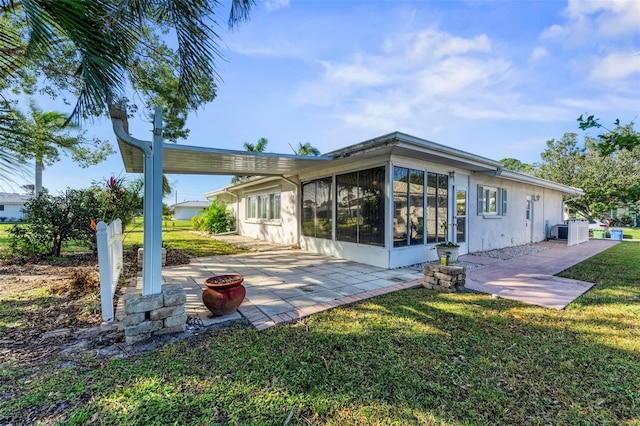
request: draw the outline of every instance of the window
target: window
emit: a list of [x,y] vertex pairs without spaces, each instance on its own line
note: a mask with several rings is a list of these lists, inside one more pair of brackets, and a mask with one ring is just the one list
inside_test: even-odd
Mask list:
[[477,214],[486,216],[495,215],[507,215],[507,190],[493,187],[489,187],[478,185],[477,200]]
[[0,205],[0,211],[4,211],[5,210],[5,206],[4,205]]
[[379,167],[336,176],[336,213],[337,217],[336,230],[336,240],[364,244],[384,246],[385,216],[385,166]]
[[394,195],[394,247],[424,244],[424,171],[422,171],[399,167],[394,167],[393,183]]
[[249,196],[247,198],[247,219],[262,220],[277,220],[281,219],[281,193],[267,193],[269,194],[264,194]]
[[331,196],[332,192],[332,178],[330,177],[307,182],[302,184],[302,235],[318,238],[331,239],[333,222],[332,213],[333,209]]
[[449,228],[442,225],[448,223],[448,176],[443,174],[429,173],[427,175],[427,243],[434,243],[446,241],[447,237],[447,230]]

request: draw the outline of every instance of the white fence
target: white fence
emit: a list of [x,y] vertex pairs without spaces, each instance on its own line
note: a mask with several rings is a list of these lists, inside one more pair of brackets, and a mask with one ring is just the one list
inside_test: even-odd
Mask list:
[[586,242],[589,240],[589,230],[588,228],[589,222],[585,220],[572,220],[568,222],[568,230],[567,245],[571,246]]
[[118,281],[123,268],[122,224],[120,219],[117,219],[107,226],[102,220],[97,225],[97,241],[100,281],[101,304],[103,321],[110,322],[114,320],[114,308],[113,299]]

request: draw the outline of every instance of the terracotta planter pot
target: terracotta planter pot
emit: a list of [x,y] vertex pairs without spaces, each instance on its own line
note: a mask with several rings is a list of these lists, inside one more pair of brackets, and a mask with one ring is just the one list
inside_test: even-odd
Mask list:
[[213,315],[220,316],[229,314],[237,310],[246,295],[246,290],[242,284],[244,277],[238,274],[230,274],[211,277],[206,279],[204,283],[208,289],[203,290],[202,298],[203,302],[207,308],[211,311]]

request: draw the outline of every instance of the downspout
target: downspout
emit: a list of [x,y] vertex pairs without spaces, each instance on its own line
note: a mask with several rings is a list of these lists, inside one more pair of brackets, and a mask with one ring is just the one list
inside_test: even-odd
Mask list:
[[238,234],[239,214],[239,199],[238,195],[231,192],[226,188],[223,188],[224,192],[229,195],[235,197],[236,208],[234,209],[235,211],[235,230],[224,233],[218,234],[219,235],[223,235]]
[[296,229],[295,240],[297,247],[300,247],[301,224],[299,208],[300,203],[299,202],[299,182],[297,183],[288,178],[281,174],[281,178],[292,185],[294,187],[296,204],[295,208],[296,214]]

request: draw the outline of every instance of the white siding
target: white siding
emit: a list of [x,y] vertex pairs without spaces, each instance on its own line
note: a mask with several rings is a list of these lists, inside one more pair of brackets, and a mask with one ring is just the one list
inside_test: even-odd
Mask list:
[[[298,192],[298,185],[293,185],[282,178],[281,180],[261,184],[238,191],[239,200],[238,211],[239,220],[238,223],[238,234],[285,245],[299,245],[298,216],[298,206],[297,202]],[[253,195],[273,193],[278,191],[281,195],[281,207],[279,220],[269,220],[247,219],[247,197]]]
[[0,217],[5,217],[7,221],[15,221],[23,218],[22,208],[24,207],[23,205],[11,204],[3,204],[0,201],[0,205],[4,205],[4,211],[0,211]]
[[195,216],[200,214],[205,210],[200,207],[184,207],[176,206],[174,213],[174,220],[191,220]]
[[[469,253],[543,241],[546,237],[547,224],[562,223],[562,194],[558,192],[532,185],[478,174],[471,174],[469,193]],[[477,215],[477,192],[478,184],[488,186],[508,189],[508,210],[506,215],[487,216]],[[528,221],[526,217],[527,197],[532,199],[532,218]]]

